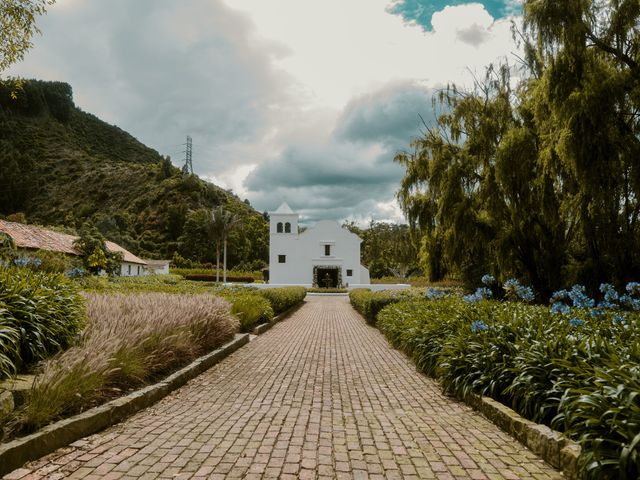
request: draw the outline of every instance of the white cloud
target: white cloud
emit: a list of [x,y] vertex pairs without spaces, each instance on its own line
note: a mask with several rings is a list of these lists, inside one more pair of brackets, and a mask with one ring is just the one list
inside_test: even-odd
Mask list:
[[78,106],[132,133],[143,142],[180,162],[186,133],[194,138],[194,169],[245,197],[259,210],[272,210],[286,197],[310,218],[397,218],[398,211],[393,196],[402,172],[392,161],[395,152],[420,131],[419,113],[425,117],[430,115],[429,88],[448,83],[470,84],[471,74],[515,49],[507,20],[494,21],[479,3],[446,8],[433,16],[434,31],[428,33],[387,12],[390,0],[326,0],[319,2],[292,0],[149,0],[97,2],[59,0],[39,23],[43,34],[24,62],[8,73],[71,83]]

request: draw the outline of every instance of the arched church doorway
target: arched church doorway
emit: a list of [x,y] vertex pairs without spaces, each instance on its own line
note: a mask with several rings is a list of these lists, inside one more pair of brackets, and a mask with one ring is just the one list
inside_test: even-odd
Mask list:
[[341,266],[314,266],[313,275],[313,286],[317,288],[341,288],[342,286]]

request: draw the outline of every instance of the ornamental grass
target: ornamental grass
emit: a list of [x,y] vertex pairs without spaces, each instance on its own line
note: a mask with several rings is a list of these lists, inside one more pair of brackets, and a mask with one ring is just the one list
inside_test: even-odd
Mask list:
[[230,305],[225,299],[208,295],[170,295],[159,293],[149,293],[134,295],[87,293],[86,298],[88,323],[76,345],[44,363],[25,404],[18,412],[13,422],[13,431],[31,431],[55,420],[74,414],[157,379],[182,366],[200,355],[216,348],[232,338],[239,328],[239,320],[230,313]]

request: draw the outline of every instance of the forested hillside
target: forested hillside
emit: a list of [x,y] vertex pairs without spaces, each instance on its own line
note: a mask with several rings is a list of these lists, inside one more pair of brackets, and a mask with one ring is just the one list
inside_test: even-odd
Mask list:
[[215,247],[207,238],[205,217],[212,207],[222,204],[241,218],[242,228],[232,234],[229,241],[229,265],[245,264],[268,258],[268,226],[262,215],[232,194],[193,175],[185,175],[166,158],[142,144],[126,132],[78,109],[73,102],[71,86],[63,82],[25,81],[16,98],[12,98],[10,87],[0,83],[0,216],[23,213],[28,223],[62,226],[77,230],[85,221],[93,222],[105,236],[141,256],[169,258],[177,251],[184,257],[204,262],[215,259]]

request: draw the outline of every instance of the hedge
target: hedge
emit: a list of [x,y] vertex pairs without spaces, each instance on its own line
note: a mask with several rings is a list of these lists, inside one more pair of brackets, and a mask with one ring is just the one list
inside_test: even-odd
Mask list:
[[[185,280],[197,281],[216,282],[216,274],[189,274],[184,276]],[[255,278],[251,276],[226,276],[226,282],[231,283],[253,283],[255,280]],[[219,275],[218,281],[223,281],[223,275]]]
[[256,293],[267,299],[270,303],[275,314],[277,315],[303,302],[306,295],[306,289],[303,287],[286,287],[282,288],[272,288],[256,290]]
[[83,302],[74,284],[62,275],[38,272],[23,268],[9,267],[0,267],[0,378],[7,377],[25,369],[31,365],[64,349],[74,340],[84,324],[84,311]]
[[237,293],[227,297],[232,304],[231,313],[235,314],[239,319],[242,332],[248,332],[252,330],[254,326],[260,323],[266,323],[272,320],[274,316],[274,311],[270,303],[267,299],[257,295],[249,293]]
[[410,290],[389,290],[374,292],[368,289],[354,289],[349,293],[350,302],[355,309],[364,316],[368,323],[375,325],[377,314],[386,306],[408,298],[415,297],[417,292]]
[[571,317],[553,312],[546,306],[535,306],[512,302],[483,301],[472,303],[453,297],[436,300],[408,300],[389,305],[377,315],[377,325],[393,345],[407,353],[421,371],[438,378],[446,392],[464,398],[472,392],[489,396],[511,407],[525,417],[564,432],[582,446],[580,464],[585,475],[592,478],[640,478],[640,340],[636,334],[640,324],[640,314],[627,312],[622,314],[611,311],[595,314],[593,310],[574,311]]

